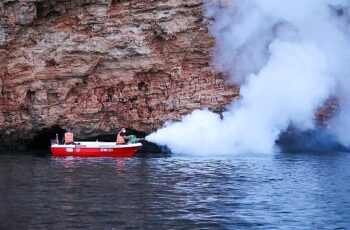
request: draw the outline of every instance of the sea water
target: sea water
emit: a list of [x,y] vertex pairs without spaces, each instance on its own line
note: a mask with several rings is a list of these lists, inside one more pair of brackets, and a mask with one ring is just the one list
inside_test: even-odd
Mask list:
[[350,153],[311,154],[307,153],[256,155],[233,154],[229,156],[199,156],[168,154],[139,154],[132,158],[53,158],[49,154],[39,155],[35,153],[0,153],[0,229],[69,229],[73,228],[94,229],[271,229],[350,229]]

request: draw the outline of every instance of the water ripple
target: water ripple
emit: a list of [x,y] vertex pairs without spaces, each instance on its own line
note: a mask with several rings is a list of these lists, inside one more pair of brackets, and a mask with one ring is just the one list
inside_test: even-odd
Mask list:
[[317,229],[344,229],[350,227],[350,199],[348,195],[350,190],[350,172],[348,168],[349,154],[338,153],[331,155],[299,154],[283,154],[258,156],[254,155],[225,157],[198,157],[182,156],[147,158],[139,157],[127,159],[93,158],[57,158],[7,154],[0,155],[0,229],[16,228],[37,229],[56,228],[139,229]]

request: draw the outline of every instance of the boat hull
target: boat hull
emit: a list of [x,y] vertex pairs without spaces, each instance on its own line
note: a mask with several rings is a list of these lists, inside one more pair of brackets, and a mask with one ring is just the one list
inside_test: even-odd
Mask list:
[[59,145],[55,144],[51,146],[52,156],[57,157],[75,156],[76,157],[132,157],[140,149],[142,145],[140,143],[127,145],[116,145],[115,143],[103,142],[82,142],[77,145]]

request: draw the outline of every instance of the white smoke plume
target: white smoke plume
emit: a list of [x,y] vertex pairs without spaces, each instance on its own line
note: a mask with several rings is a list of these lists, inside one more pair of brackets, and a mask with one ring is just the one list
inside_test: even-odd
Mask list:
[[222,118],[218,115],[207,110],[197,111],[183,117],[180,122],[169,122],[161,129],[147,136],[147,140],[169,147],[173,153],[210,154],[216,153],[223,154],[229,154],[239,152],[270,153],[276,151],[275,143],[281,133],[291,126],[295,127],[301,130],[309,130],[315,128],[315,113],[331,95],[340,98],[341,106],[339,115],[334,119],[332,131],[344,144],[349,145],[350,140],[350,98],[348,91],[350,87],[350,19],[349,13],[350,0],[233,0],[231,1],[206,1],[207,17],[213,19],[210,30],[216,41],[216,49],[213,62],[217,68],[228,75],[231,81],[241,85],[241,99],[229,105]]

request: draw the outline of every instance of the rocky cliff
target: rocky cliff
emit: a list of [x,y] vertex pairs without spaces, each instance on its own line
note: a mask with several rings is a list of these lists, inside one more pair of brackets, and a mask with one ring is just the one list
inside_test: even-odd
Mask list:
[[10,142],[26,143],[36,135],[55,126],[64,128],[71,127],[81,138],[99,134],[115,133],[121,125],[146,133],[161,127],[165,121],[175,119],[198,108],[209,108],[215,111],[221,111],[225,105],[238,95],[238,88],[227,85],[221,75],[211,67],[211,54],[214,43],[203,20],[203,0],[38,0],[3,0],[0,4],[0,133],[3,146]]

